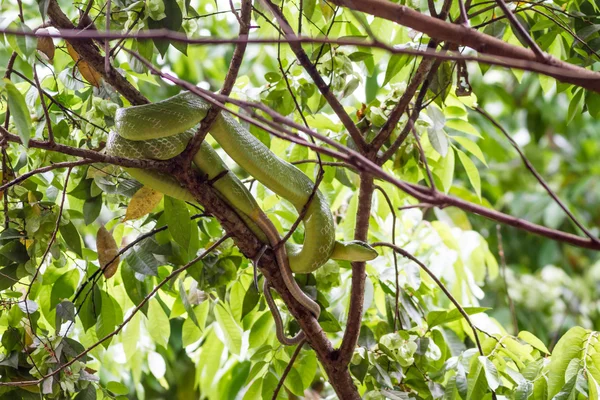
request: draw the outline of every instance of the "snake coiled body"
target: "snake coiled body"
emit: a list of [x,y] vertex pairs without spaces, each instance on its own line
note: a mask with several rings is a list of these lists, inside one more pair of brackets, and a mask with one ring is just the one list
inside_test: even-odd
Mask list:
[[[308,273],[317,269],[331,258],[355,261],[366,261],[377,257],[377,252],[367,245],[359,242],[342,243],[336,242],[333,218],[329,205],[323,194],[317,190],[303,216],[304,240],[302,245],[289,244],[279,246],[280,237],[275,227],[258,205],[249,191],[227,167],[210,144],[205,141],[194,158],[194,164],[210,179],[214,181],[213,185],[224,199],[240,216],[259,239],[274,248],[279,266],[286,285],[294,297],[318,318],[320,307],[298,287],[291,272]],[[166,100],[146,105],[118,109],[115,120],[115,131],[109,135],[106,148],[109,154],[130,158],[169,159],[182,152],[193,135],[193,129],[205,116],[210,107],[207,102],[190,92],[184,92]],[[314,184],[302,171],[277,156],[232,117],[228,114],[221,113],[210,128],[210,134],[230,157],[242,168],[268,188],[291,203],[300,213],[310,199]],[[127,169],[132,176],[144,184],[173,197],[188,201],[195,201],[192,195],[171,177],[157,172],[137,169]],[[298,343],[302,338],[300,334],[294,340],[287,339],[288,343]]]

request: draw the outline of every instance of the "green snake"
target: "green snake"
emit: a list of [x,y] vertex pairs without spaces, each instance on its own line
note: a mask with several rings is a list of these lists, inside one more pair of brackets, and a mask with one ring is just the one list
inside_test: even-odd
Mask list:
[[[321,308],[297,286],[292,273],[309,273],[317,269],[330,259],[354,261],[368,261],[378,256],[377,252],[365,243],[354,241],[344,243],[336,241],[333,218],[328,201],[318,189],[303,214],[304,240],[302,246],[286,242],[284,246],[280,246],[280,236],[275,227],[259,206],[250,192],[228,168],[212,146],[204,140],[199,150],[193,157],[194,164],[210,181],[219,194],[234,210],[260,240],[274,249],[279,268],[286,286],[295,299],[318,318]],[[211,105],[191,92],[183,92],[168,99],[151,104],[118,109],[115,118],[115,129],[108,137],[106,148],[108,154],[127,158],[167,160],[176,156],[183,151],[194,134],[194,128],[204,119]],[[313,191],[314,184],[308,176],[291,164],[275,155],[272,151],[227,113],[220,113],[208,131],[225,152],[243,169],[272,191],[288,201],[301,213]],[[172,197],[195,203],[193,195],[180,185],[173,177],[158,172],[132,168],[126,168],[130,174],[143,184]],[[296,344],[304,338],[302,333],[291,339],[284,336],[278,311],[276,315],[278,339],[285,344]],[[264,290],[270,309],[274,309],[269,283],[265,283]]]

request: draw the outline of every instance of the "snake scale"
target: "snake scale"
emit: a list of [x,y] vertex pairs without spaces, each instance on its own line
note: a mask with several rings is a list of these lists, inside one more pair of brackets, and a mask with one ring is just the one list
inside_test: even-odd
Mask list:
[[[367,261],[377,257],[377,252],[365,243],[354,241],[344,243],[336,241],[333,217],[325,196],[317,190],[303,216],[304,242],[300,245],[287,242],[284,247],[279,245],[280,236],[274,225],[261,209],[252,195],[239,179],[230,171],[212,146],[205,141],[193,158],[195,166],[211,181],[221,197],[230,205],[262,242],[274,249],[279,268],[287,288],[297,301],[305,307],[318,319],[320,307],[298,287],[292,273],[309,273],[317,269],[330,259],[354,261]],[[194,134],[194,127],[200,123],[210,108],[210,104],[191,92],[183,92],[175,96],[155,103],[118,109],[115,118],[115,129],[108,137],[106,148],[108,154],[130,158],[167,160],[180,154]],[[220,113],[209,130],[211,135],[228,155],[243,169],[272,191],[288,201],[301,213],[312,193],[314,183],[299,169],[278,157],[267,147],[227,113]],[[128,173],[143,184],[172,197],[195,203],[195,198],[172,177],[158,172],[127,168]],[[302,332],[292,339],[285,336],[279,315],[270,294],[270,285],[267,281],[263,288],[269,305],[276,319],[277,337],[283,344],[297,344],[305,337]]]

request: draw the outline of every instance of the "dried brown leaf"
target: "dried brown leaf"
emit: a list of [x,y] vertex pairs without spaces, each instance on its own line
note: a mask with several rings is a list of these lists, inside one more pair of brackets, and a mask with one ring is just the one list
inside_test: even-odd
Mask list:
[[101,268],[106,279],[111,278],[116,272],[121,258],[117,256],[119,251],[115,240],[111,233],[102,225],[97,234],[96,243],[99,262]]
[[76,63],[77,67],[81,73],[82,77],[92,85],[96,87],[100,86],[101,79],[101,75],[84,60],[80,56],[77,52],[68,41],[67,44],[67,50],[71,57]]
[[[37,37],[37,50],[45,55],[49,61],[53,60],[55,53],[55,46],[52,38],[48,37]],[[48,33],[47,29],[42,28],[38,30],[37,29],[36,33]]]

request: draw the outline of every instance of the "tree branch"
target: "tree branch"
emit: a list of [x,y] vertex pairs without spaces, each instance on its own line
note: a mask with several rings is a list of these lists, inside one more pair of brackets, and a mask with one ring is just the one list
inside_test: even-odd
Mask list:
[[[359,1],[349,0],[330,0],[332,3],[392,21],[426,34],[430,37],[469,47],[479,52],[486,54],[513,58],[526,61],[539,61],[537,57],[533,51],[507,43],[492,36],[481,33],[463,25],[452,24],[421,13],[406,6],[396,4],[386,0],[363,0]],[[585,69],[549,56],[545,60],[548,65],[572,71],[579,71],[581,77],[563,78],[555,77],[560,80],[581,86],[596,92],[600,91],[600,74]]]
[[[352,280],[349,311],[342,343],[338,352],[338,362],[340,366],[346,368],[351,359],[358,340],[362,323],[366,274],[366,262],[352,262]],[[362,172],[358,201],[358,206],[355,227],[355,239],[364,242],[368,242],[369,220],[371,212],[372,200],[374,189],[374,183],[373,176]]]

